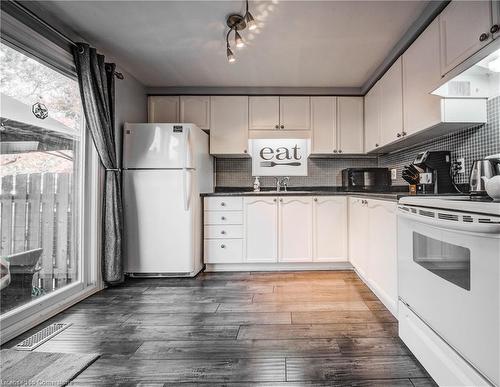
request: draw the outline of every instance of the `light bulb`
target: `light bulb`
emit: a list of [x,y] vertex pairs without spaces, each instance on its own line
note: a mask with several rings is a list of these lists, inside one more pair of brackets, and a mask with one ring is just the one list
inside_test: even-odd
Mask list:
[[257,25],[253,17],[250,12],[247,12],[246,15],[246,22],[247,26],[250,31],[255,30],[257,27]]
[[237,60],[236,59],[232,51],[228,45],[227,50],[227,58],[229,63],[233,63]]
[[235,43],[236,47],[241,48],[245,46],[245,44],[240,34],[235,29]]

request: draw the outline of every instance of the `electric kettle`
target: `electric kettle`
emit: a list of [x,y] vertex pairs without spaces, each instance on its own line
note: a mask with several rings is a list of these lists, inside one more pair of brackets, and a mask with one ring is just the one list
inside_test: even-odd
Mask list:
[[492,178],[493,176],[500,175],[500,154],[498,155],[493,155],[481,160],[474,161],[471,171],[470,176],[470,193],[474,195],[486,195],[485,182],[488,179]]

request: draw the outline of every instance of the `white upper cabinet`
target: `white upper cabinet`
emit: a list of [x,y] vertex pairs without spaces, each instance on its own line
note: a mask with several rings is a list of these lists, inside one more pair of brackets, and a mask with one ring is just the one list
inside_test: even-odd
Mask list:
[[365,151],[368,152],[375,150],[380,146],[380,85],[378,81],[369,91],[365,96],[364,103],[365,140]]
[[280,125],[279,111],[280,105],[278,96],[249,96],[249,130],[270,130],[279,129]]
[[402,61],[400,56],[379,81],[380,85],[380,141],[383,146],[399,138],[403,135],[403,102],[402,79]]
[[244,239],[244,255],[246,262],[277,262],[278,240],[278,227],[277,198],[261,197],[244,197],[244,228],[245,232]]
[[492,2],[487,0],[481,1],[462,1],[454,0],[445,8],[439,16],[441,52],[441,74],[444,75],[475,53],[483,47],[491,42],[494,36],[490,30],[493,26],[492,9]]
[[279,197],[279,262],[308,262],[312,261],[312,197]]
[[337,97],[311,97],[311,118],[312,140],[312,145],[311,154],[327,154],[334,153],[337,149]]
[[363,97],[337,97],[337,117],[338,149],[338,153],[353,154],[360,153],[364,153],[364,114]]
[[148,96],[148,122],[153,123],[179,123],[179,96]]
[[313,261],[331,262],[338,261],[347,261],[347,197],[324,196],[313,197]]
[[192,123],[198,126],[199,128],[207,130],[210,129],[210,96],[180,96],[180,122],[187,123]]
[[306,96],[307,97],[280,97],[280,129],[285,130],[309,130],[311,125],[310,110],[310,97]]
[[310,130],[310,97],[289,97],[267,96],[251,96],[249,99],[249,130]]
[[210,96],[210,153],[216,155],[242,155],[247,154],[248,140],[248,96]]
[[410,135],[438,124],[441,120],[441,98],[430,93],[437,87],[441,78],[439,52],[440,48],[439,39],[439,21],[437,17],[407,50],[403,55],[403,96],[404,128],[405,132]]

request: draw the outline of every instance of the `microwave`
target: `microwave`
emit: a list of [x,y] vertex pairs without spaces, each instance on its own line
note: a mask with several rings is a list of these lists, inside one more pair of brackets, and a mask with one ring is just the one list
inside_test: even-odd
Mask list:
[[342,186],[348,191],[388,191],[391,184],[390,172],[388,168],[348,168],[342,170]]

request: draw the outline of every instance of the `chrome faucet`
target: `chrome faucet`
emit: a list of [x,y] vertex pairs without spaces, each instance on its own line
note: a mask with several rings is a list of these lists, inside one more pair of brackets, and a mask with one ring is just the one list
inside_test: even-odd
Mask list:
[[289,177],[283,177],[281,180],[279,177],[275,177],[276,183],[276,190],[277,192],[281,192],[281,188],[283,188],[285,192],[287,191],[287,187],[289,182]]

